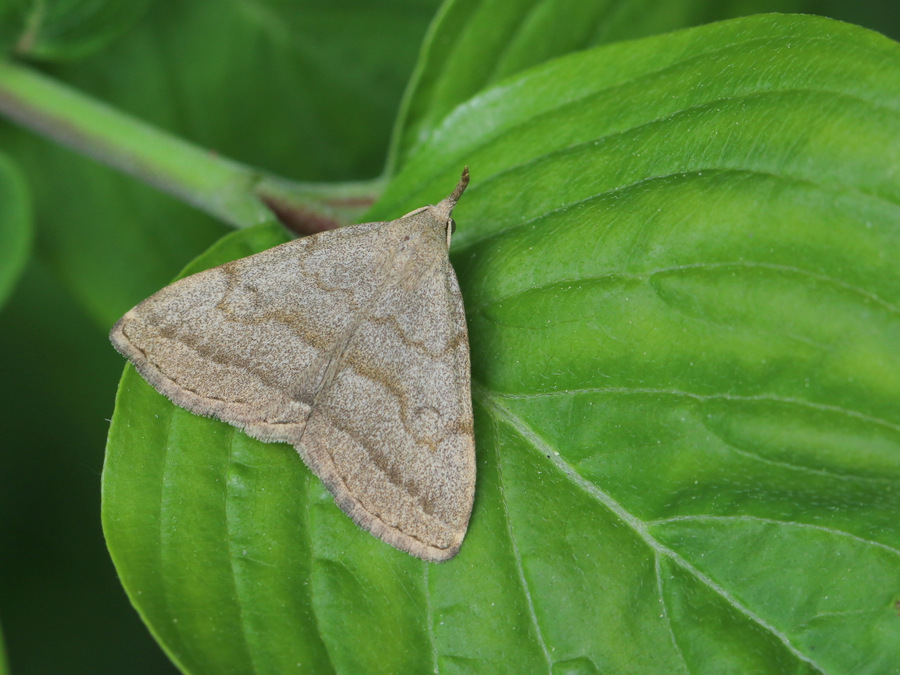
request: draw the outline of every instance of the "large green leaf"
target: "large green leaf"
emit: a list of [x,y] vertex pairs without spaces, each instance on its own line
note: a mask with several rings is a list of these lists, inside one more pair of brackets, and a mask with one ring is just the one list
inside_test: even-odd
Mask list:
[[[900,349],[900,46],[872,32],[813,17],[767,15],[576,53],[502,83],[457,108],[416,148],[372,216],[393,217],[445,195],[466,162],[474,179],[458,208],[453,257],[464,293],[470,330],[479,474],[471,529],[457,559],[432,566],[392,549],[354,527],[288,446],[257,443],[229,426],[176,409],[127,368],[119,390],[104,472],[104,526],[111,553],[132,600],[169,654],[187,672],[282,672],[298,664],[310,672],[855,672],[888,673],[900,660]],[[227,240],[197,263],[201,268],[280,242],[274,229],[253,229]]]
[[28,191],[25,181],[19,170],[7,157],[0,155],[0,309],[4,304],[27,262],[32,238],[32,228],[31,209]]

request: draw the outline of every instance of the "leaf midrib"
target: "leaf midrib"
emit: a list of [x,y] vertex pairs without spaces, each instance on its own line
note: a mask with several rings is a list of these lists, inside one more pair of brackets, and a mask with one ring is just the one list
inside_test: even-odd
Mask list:
[[900,425],[854,410],[834,405],[818,403],[804,399],[785,397],[770,394],[742,395],[724,393],[702,394],[683,390],[655,388],[619,387],[595,387],[524,393],[520,394],[490,392],[488,388],[479,384],[473,378],[473,392],[477,388],[483,389],[485,393],[499,401],[506,399],[521,400],[583,394],[603,394],[668,396],[692,399],[701,402],[710,401],[769,402],[804,407],[820,412],[836,413],[881,426],[892,431],[900,432]]

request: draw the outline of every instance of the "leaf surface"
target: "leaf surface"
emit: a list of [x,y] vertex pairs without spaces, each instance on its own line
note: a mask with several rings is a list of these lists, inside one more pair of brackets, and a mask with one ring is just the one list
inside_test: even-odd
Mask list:
[[[456,108],[412,154],[376,208],[372,219],[391,218],[443,196],[467,163],[473,182],[457,209],[453,259],[465,297],[471,340],[478,474],[475,510],[462,552],[446,565],[428,565],[390,548],[353,526],[288,446],[258,444],[225,425],[175,409],[128,368],[121,383],[104,472],[104,527],[112,554],[129,595],[168,652],[186,672],[278,672],[297,662],[312,672],[664,672],[881,673],[900,662],[900,270],[900,46],[876,34],[826,19],[766,15],[580,52],[517,75]],[[235,235],[201,259],[203,268],[278,243],[278,233],[263,228]]]
[[28,189],[25,180],[17,166],[5,156],[0,155],[0,307],[1,309],[15,285],[27,262],[31,247],[32,233],[32,216]]

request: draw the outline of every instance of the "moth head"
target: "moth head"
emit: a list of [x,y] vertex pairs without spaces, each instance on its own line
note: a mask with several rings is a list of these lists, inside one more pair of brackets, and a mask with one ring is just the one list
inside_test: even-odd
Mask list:
[[460,179],[453,193],[436,205],[421,207],[404,215],[402,218],[406,218],[427,211],[438,221],[436,224],[441,225],[445,228],[447,245],[449,250],[452,234],[455,232],[456,226],[455,222],[451,215],[452,211],[468,184],[469,180],[469,176],[468,167],[465,167]]

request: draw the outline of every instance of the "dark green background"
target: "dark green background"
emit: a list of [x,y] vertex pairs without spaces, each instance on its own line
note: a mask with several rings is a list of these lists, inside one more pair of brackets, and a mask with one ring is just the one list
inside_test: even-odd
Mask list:
[[[123,362],[106,341],[107,328],[135,292],[151,293],[224,232],[225,227],[136,183],[4,122],[0,124],[0,149],[23,166],[33,193],[37,233],[32,259],[0,317],[0,617],[12,673],[138,673],[175,672],[127,601],[105,549],[100,524],[99,484],[108,420]],[[33,55],[50,74],[153,123],[230,156],[296,179],[324,181],[374,177],[384,166],[393,121],[420,42],[438,4],[435,0],[329,3],[326,11],[314,2],[258,4],[271,12],[259,17],[221,9],[219,2],[191,0],[172,10],[172,3],[156,3],[89,49],[73,49],[71,62],[57,60],[52,49]],[[893,2],[749,2],[710,3],[718,9],[697,10],[696,22],[761,10],[816,11],[900,37],[900,22]],[[92,257],[114,258],[122,246],[132,250],[147,245],[147,269],[92,273]],[[293,50],[261,41],[260,22],[276,21]],[[14,17],[0,16],[14,27],[0,34],[15,34]]]

